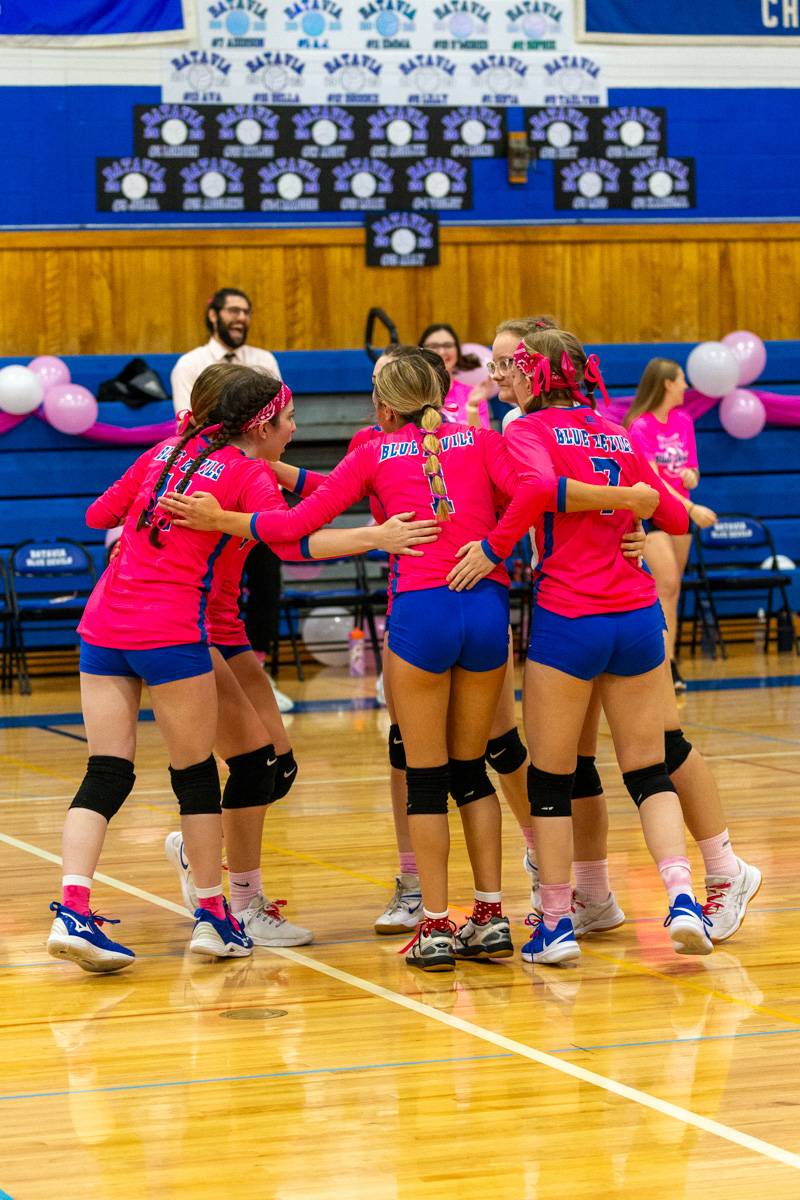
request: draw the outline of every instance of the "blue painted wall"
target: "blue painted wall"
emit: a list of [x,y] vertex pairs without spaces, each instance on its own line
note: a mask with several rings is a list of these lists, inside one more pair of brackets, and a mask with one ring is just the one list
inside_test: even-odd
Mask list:
[[[133,146],[133,105],[160,102],[160,89],[152,87],[0,87],[0,126],[3,130],[3,187],[0,191],[0,225],[108,225],[186,223],[186,214],[97,214],[95,203],[95,158],[131,154]],[[669,153],[679,157],[695,157],[697,164],[697,207],[685,214],[691,219],[790,218],[800,216],[800,89],[653,89],[610,89],[608,103],[665,106],[667,113]],[[539,163],[525,187],[511,187],[506,180],[506,160],[474,160],[474,208],[456,218],[443,215],[443,220],[569,220],[569,214],[556,212],[553,203],[553,163]],[[265,224],[260,214],[200,214],[191,219],[196,224]],[[633,212],[608,212],[602,220],[646,220]],[[353,215],[328,213],[307,221],[353,221]],[[296,221],[295,215],[273,214],[271,222]]]

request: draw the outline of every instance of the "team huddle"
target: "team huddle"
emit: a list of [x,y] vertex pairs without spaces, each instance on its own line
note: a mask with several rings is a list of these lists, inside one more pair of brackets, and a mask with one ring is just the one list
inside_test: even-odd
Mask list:
[[[405,962],[424,971],[452,971],[459,960],[506,958],[515,953],[501,888],[501,806],[486,764],[493,768],[525,839],[524,863],[531,885],[530,937],[521,950],[524,961],[554,966],[580,957],[579,938],[625,921],[608,878],[606,805],[595,757],[599,712],[605,713],[625,786],[638,810],[644,838],[666,892],[666,933],[678,954],[705,955],[738,929],[762,876],[733,852],[714,778],[681,730],[667,650],[671,633],[644,555],[665,538],[684,539],[694,509],[688,497],[696,467],[687,454],[653,452],[652,410],[623,428],[606,419],[594,396],[608,398],[598,360],[548,318],[505,321],[497,330],[489,372],[518,415],[501,435],[480,418],[481,396],[453,406],[451,377],[432,348],[393,345],[374,365],[374,424],[356,435],[344,460],[327,476],[280,462],[296,424],[290,387],[262,370],[220,362],[201,372],[175,436],[143,454],[87,511],[92,528],[124,527],[117,550],[91,596],[79,628],[82,704],[90,757],[63,828],[63,899],[56,903],[47,950],[92,972],[116,971],[133,963],[134,951],[108,937],[90,905],[92,882],[109,822],[133,789],[138,710],[143,681],[168,749],[170,782],[178,802],[182,829],[168,836],[165,847],[194,920],[190,950],[219,958],[252,954],[254,946],[300,946],[313,938],[264,895],[259,862],[265,813],[290,790],[298,770],[273,694],[238,616],[241,573],[250,548],[262,541],[286,562],[356,555],[378,548],[390,555],[384,670],[393,810],[400,864],[394,898],[374,926],[379,934],[414,933]],[[530,635],[522,701],[527,751],[516,727],[507,562],[530,532],[537,553]],[[461,819],[476,891],[472,913],[460,928],[450,919],[448,798],[453,797]],[[686,827],[704,856],[706,897],[698,900],[686,851]],[[355,529],[329,528],[330,521],[366,498],[374,521]],[[230,902],[222,892],[223,844],[229,873]],[[230,771],[222,788],[216,758]],[[282,490],[301,497],[290,509]]]

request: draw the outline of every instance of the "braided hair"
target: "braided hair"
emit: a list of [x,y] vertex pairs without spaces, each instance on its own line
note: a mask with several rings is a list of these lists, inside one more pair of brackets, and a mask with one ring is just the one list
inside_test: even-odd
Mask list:
[[[209,457],[241,436],[245,425],[276,396],[282,383],[272,375],[250,368],[238,367],[224,377],[217,404],[207,414],[204,427],[213,430],[209,442],[191,462],[182,478],[176,486],[175,492],[185,493],[192,477]],[[140,514],[136,527],[137,531],[150,526],[150,543],[158,548],[164,548],[158,533],[169,521],[155,516],[160,494],[172,469],[188,442],[203,432],[195,426],[190,426],[186,433],[181,437],[165,462],[161,472],[152,489],[148,503]],[[217,427],[210,425],[211,418]],[[204,374],[215,368],[209,367]]]
[[437,372],[420,353],[393,358],[382,368],[375,381],[374,393],[376,400],[420,427],[424,433],[422,445],[427,457],[423,466],[435,503],[436,520],[444,521],[450,519],[451,509],[440,461],[441,445],[438,432],[442,424],[441,409],[443,402],[442,392]]
[[[562,371],[562,355],[566,354],[570,360],[575,372],[575,381],[578,387],[583,389],[592,407],[595,407],[594,391],[596,384],[585,377],[585,370],[588,359],[586,352],[577,337],[570,332],[550,327],[529,332],[523,339],[525,347],[532,353],[536,352],[550,359],[552,375],[560,375]],[[549,406],[557,392],[542,392],[539,397],[535,398],[527,411]]]

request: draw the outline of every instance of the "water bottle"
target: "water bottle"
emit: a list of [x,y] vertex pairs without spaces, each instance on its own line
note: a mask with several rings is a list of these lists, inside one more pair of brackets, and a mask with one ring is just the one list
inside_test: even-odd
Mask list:
[[364,633],[362,629],[358,628],[354,628],[349,635],[349,676],[358,677],[364,676],[365,672],[365,652]]
[[767,627],[766,610],[762,607],[758,609],[756,616],[756,622],[754,634],[754,647],[756,650],[765,651],[766,647]]

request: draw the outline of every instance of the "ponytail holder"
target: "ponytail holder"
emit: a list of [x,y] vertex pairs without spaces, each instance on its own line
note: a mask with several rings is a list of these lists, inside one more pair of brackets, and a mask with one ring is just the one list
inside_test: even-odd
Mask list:
[[292,393],[286,384],[282,383],[276,396],[271,400],[247,422],[242,427],[241,432],[246,433],[269,421],[287,407],[292,398]]
[[565,389],[577,398],[581,398],[580,388],[578,383],[574,363],[565,349],[562,353],[560,364],[560,373],[566,385]]
[[598,387],[607,407],[611,402],[600,369],[599,361],[596,354],[592,354],[588,356],[584,369],[584,379],[592,388]]
[[200,432],[205,435],[212,435],[220,432],[223,428],[223,422],[219,422],[205,427]]
[[191,409],[184,409],[179,412],[176,417],[177,423],[177,427],[176,431],[178,435],[183,436],[187,431],[190,424],[193,420],[193,415]]

